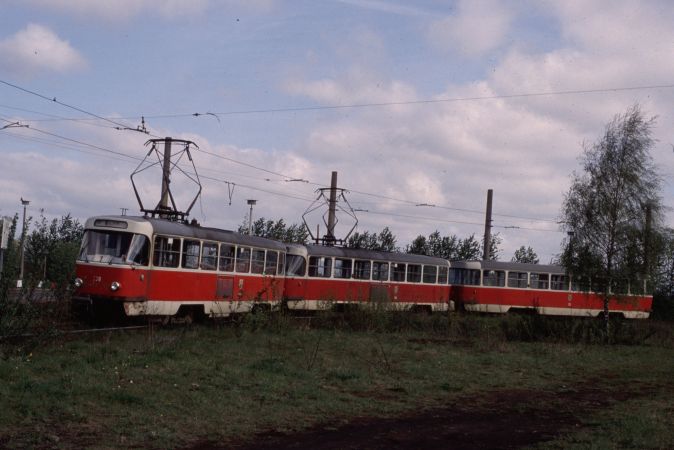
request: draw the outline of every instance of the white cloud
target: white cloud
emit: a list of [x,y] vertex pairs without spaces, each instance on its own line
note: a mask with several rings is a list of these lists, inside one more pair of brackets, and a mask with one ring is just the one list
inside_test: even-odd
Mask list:
[[508,34],[513,17],[511,12],[506,9],[501,2],[489,0],[461,0],[458,4],[456,15],[449,16],[443,19],[432,22],[428,31],[428,37],[433,44],[442,49],[457,51],[469,57],[478,57],[503,45]]
[[320,103],[332,105],[345,105],[386,102],[386,103],[411,101],[416,99],[416,93],[413,87],[405,83],[380,77],[369,71],[359,67],[353,67],[338,79],[324,79],[312,81],[297,80],[290,80],[285,83],[285,88],[288,93],[295,95],[308,97]]
[[21,75],[31,75],[37,72],[58,72],[62,73],[80,70],[86,67],[87,63],[83,56],[66,41],[62,39],[47,27],[36,24],[28,24],[26,28],[0,41],[0,58],[8,71]]

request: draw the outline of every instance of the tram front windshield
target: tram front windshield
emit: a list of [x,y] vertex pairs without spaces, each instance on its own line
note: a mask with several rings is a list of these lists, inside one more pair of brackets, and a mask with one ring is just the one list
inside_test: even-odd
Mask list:
[[78,261],[114,264],[148,265],[149,259],[149,240],[146,236],[127,232],[96,230],[86,230],[83,239],[78,259]]

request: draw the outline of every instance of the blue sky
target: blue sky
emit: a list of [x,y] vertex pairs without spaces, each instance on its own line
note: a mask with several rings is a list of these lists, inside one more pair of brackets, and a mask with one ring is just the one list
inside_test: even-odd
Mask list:
[[[298,223],[320,184],[328,184],[331,170],[339,171],[340,185],[350,190],[349,201],[361,211],[358,230],[378,231],[389,225],[403,246],[418,234],[481,234],[486,190],[494,188],[495,229],[503,239],[501,259],[509,259],[519,245],[531,245],[546,263],[558,250],[562,235],[554,222],[584,144],[595,142],[610,119],[638,101],[647,115],[658,115],[653,155],[664,176],[664,204],[671,205],[673,88],[611,89],[669,85],[674,81],[674,9],[668,1],[432,1],[344,0],[340,1],[128,0],[93,2],[85,0],[9,0],[0,17],[0,80],[134,127],[144,115],[152,135],[194,140],[205,152],[194,152],[199,173],[237,184],[230,207],[225,183],[204,180],[204,195],[192,214],[206,225],[234,229],[246,215],[246,198],[257,198],[256,214]],[[128,177],[138,161],[100,150],[114,150],[133,157],[144,157],[146,134],[114,130],[111,124],[5,85],[0,85],[0,127],[15,121],[31,127],[0,130],[0,215],[11,215],[20,208],[19,197],[31,199],[31,213],[58,216],[69,212],[78,218],[137,209]],[[596,90],[600,92],[535,96],[517,95]],[[157,188],[149,181],[144,193],[152,198]],[[327,108],[304,111],[270,111],[305,107]],[[331,109],[336,106],[383,104],[390,105]],[[295,177],[315,183],[288,182]]]

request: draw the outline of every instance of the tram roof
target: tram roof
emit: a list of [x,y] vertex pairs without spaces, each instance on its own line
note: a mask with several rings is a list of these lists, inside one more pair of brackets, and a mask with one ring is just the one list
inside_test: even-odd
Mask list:
[[339,247],[324,246],[313,244],[308,244],[307,248],[309,256],[317,256],[315,255],[336,257],[366,259],[406,263],[419,264],[431,264],[445,266],[449,264],[447,260],[441,258],[422,255],[403,253],[377,251],[362,249],[358,249]]
[[223,242],[271,249],[285,251],[287,246],[284,243],[271,239],[255,236],[251,236],[233,231],[188,224],[163,219],[140,217],[142,216],[102,216],[89,219],[108,219],[138,223],[149,223],[152,227],[153,231],[158,234]]

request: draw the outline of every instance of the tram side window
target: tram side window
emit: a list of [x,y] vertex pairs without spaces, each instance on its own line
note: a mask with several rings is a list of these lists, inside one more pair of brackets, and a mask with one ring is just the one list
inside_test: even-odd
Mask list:
[[156,236],[154,244],[153,265],[159,267],[171,267],[176,268],[179,267],[181,239],[177,238],[161,236]]
[[279,254],[278,267],[278,272],[276,272],[280,275],[285,275],[285,268],[286,254],[282,252]]
[[439,268],[438,277],[438,284],[447,284],[448,282],[448,276],[449,268],[443,266]]
[[345,279],[351,278],[352,260],[350,259],[345,259],[335,258],[334,273],[334,278],[338,278]]
[[305,276],[306,270],[306,259],[302,256],[298,255],[288,254],[286,260],[286,276],[290,277],[295,276]]
[[373,265],[372,276],[372,280],[383,281],[388,281],[389,275],[389,267],[388,263],[384,262],[374,262]]
[[207,270],[215,270],[217,266],[217,243],[204,243],[202,247],[201,268]]
[[421,270],[422,266],[420,265],[416,265],[410,264],[408,265],[407,274],[407,281],[410,282],[417,282],[417,283],[421,281]]
[[590,278],[586,276],[573,276],[571,282],[571,291],[588,292],[591,290]]
[[549,274],[545,273],[530,273],[530,282],[531,288],[536,289],[543,289],[547,290],[549,286]]
[[274,251],[268,250],[266,255],[265,266],[265,275],[276,275],[277,271],[278,257],[278,252]]
[[628,294],[629,290],[629,283],[627,279],[616,279],[618,280],[613,280],[611,284],[611,293],[616,294]]
[[510,271],[508,273],[507,286],[513,288],[526,288],[528,285],[528,277],[527,272],[516,272]]
[[251,254],[251,247],[238,247],[235,268],[237,272],[241,273],[245,273],[249,272],[250,268]]
[[650,292],[646,289],[645,291],[645,284],[644,280],[636,279],[634,280],[630,280],[629,285],[630,293],[633,295],[641,295],[645,293],[646,292]]
[[182,265],[181,267],[189,269],[196,269],[199,267],[200,249],[200,241],[192,240],[183,240],[183,246]]
[[263,274],[265,267],[265,250],[261,249],[252,249],[252,255],[251,272],[257,274]]
[[423,267],[423,283],[431,284],[435,284],[437,279],[437,266],[425,265]]
[[450,284],[465,285],[474,285],[476,286],[480,284],[480,271],[476,269],[450,268]]
[[332,258],[326,257],[319,257],[313,256],[309,258],[309,276],[312,277],[330,278],[331,274],[332,264]]
[[466,280],[465,284],[470,285],[479,286],[480,284],[480,271],[477,269],[467,269],[466,272]]
[[551,277],[550,288],[553,290],[559,290],[564,291],[568,290],[568,277],[565,275],[558,275],[552,274]]
[[485,270],[483,272],[483,286],[490,286],[501,287],[505,286],[505,271]]
[[406,264],[402,263],[393,263],[392,266],[391,281],[398,281],[402,282],[405,281]]
[[449,273],[449,283],[458,285],[463,284],[462,273],[465,269],[454,268],[450,268]]
[[234,272],[234,265],[236,250],[234,245],[221,244],[220,249],[219,271]]
[[590,287],[591,291],[596,292],[607,292],[608,283],[606,279],[602,277],[600,278],[592,278],[591,281],[591,285]]
[[371,272],[371,262],[363,260],[355,260],[354,262],[353,279],[369,280]]

